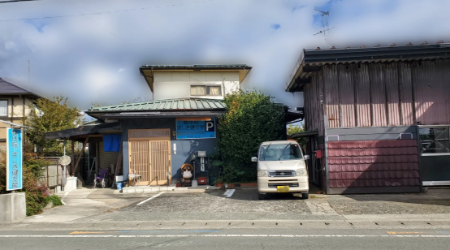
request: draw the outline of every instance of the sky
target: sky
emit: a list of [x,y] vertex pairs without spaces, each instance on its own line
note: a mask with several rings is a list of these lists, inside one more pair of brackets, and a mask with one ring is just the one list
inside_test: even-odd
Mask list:
[[[285,92],[285,86],[303,49],[339,47],[353,47],[412,43],[417,44],[424,42],[435,43],[439,41],[450,42],[450,1],[446,0],[268,0],[60,0],[44,0],[31,2],[5,3],[0,0],[0,77],[10,82],[47,98],[60,95],[68,97],[71,105],[87,111],[95,102],[101,105],[112,105],[135,100],[152,100],[152,93],[139,71],[141,65],[246,64],[254,67],[241,85],[248,90],[256,89],[274,97],[277,101],[293,107],[303,106],[302,94]],[[323,30],[322,15],[316,10],[329,11],[328,24],[330,29],[327,35],[313,35]]]

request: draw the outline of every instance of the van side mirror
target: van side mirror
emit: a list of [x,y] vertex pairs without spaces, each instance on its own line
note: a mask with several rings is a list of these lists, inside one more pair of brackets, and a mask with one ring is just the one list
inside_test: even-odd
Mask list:
[[310,158],[310,156],[308,155],[304,155],[304,160],[309,160]]
[[257,162],[257,157],[252,157],[251,160],[253,162]]

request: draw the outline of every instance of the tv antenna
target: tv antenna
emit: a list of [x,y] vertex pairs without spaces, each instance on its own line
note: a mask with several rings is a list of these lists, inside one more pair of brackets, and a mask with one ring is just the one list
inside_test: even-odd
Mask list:
[[323,11],[316,9],[315,10],[315,11],[320,12],[322,17],[322,23],[323,29],[313,35],[316,35],[321,34],[325,37],[327,35],[328,31],[332,29],[333,28],[329,28],[328,19],[329,15],[329,11]]

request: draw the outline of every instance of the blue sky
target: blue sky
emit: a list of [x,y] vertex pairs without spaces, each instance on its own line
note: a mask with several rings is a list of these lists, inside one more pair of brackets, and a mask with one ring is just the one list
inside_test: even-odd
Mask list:
[[[260,90],[291,106],[302,106],[301,94],[285,93],[284,87],[303,48],[329,47],[366,46],[398,44],[445,41],[450,43],[450,17],[448,13],[450,1],[442,0],[427,1],[417,0],[367,0],[363,1],[349,0],[265,0],[111,0],[107,2],[103,0],[43,0],[34,2],[0,4],[0,77],[43,96],[49,97],[57,95],[68,96],[71,104],[83,110],[88,109],[92,103],[111,105],[135,99],[148,100],[152,98],[151,92],[139,72],[138,67],[145,64],[205,64],[244,63],[254,67],[243,84],[243,88]],[[332,29],[326,39],[320,35],[313,35],[322,29],[321,15],[315,10],[330,11],[329,24]],[[31,66],[30,82],[28,76],[28,59]]]

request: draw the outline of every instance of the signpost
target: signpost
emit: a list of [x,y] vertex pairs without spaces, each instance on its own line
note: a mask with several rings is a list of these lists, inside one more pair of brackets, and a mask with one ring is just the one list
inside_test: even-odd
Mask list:
[[176,133],[177,139],[197,139],[216,138],[216,126],[214,118],[209,121],[203,121],[181,120],[176,120]]
[[22,189],[23,184],[22,181],[22,130],[13,128],[7,128],[7,169],[6,173],[7,181],[6,179],[7,187],[6,187],[8,191],[18,190]]

